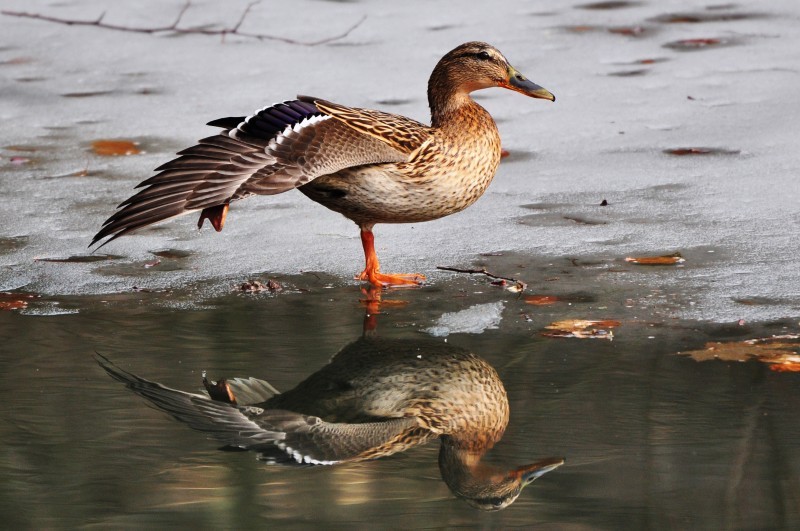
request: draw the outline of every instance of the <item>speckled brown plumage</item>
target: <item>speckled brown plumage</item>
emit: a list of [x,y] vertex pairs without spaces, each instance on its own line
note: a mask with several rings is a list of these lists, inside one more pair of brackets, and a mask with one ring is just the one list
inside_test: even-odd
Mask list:
[[428,84],[431,127],[408,118],[379,111],[349,107],[316,98],[304,97],[267,107],[248,117],[223,118],[210,123],[224,128],[220,134],[201,140],[199,144],[179,153],[180,157],[158,168],[160,173],[138,185],[145,189],[122,203],[93,239],[92,245],[108,237],[104,244],[127,233],[188,212],[201,210],[200,225],[207,218],[218,231],[222,229],[230,202],[255,194],[270,195],[296,188],[315,201],[353,220],[360,227],[366,262],[365,270],[357,277],[375,285],[414,284],[425,278],[421,275],[388,275],[380,272],[371,232],[376,223],[408,223],[432,220],[461,211],[476,201],[490,184],[500,162],[500,137],[491,115],[468,96],[472,91],[492,87],[505,87],[532,97],[554,100],[553,95],[518,73],[495,47],[482,42],[468,42],[447,53],[435,67]]
[[432,340],[392,340],[366,336],[345,347],[324,367],[287,392],[279,393],[267,383],[253,378],[225,380],[213,384],[206,382],[210,395],[215,399],[171,389],[128,373],[105,360],[99,362],[109,374],[163,410],[196,429],[210,433],[226,444],[260,452],[265,460],[276,463],[335,464],[368,460],[390,455],[438,438],[440,442],[439,466],[444,480],[456,495],[483,509],[499,509],[513,502],[527,483],[561,464],[564,460],[552,459],[509,470],[484,464],[481,459],[502,437],[509,420],[509,407],[505,389],[496,371],[483,359],[465,350]]

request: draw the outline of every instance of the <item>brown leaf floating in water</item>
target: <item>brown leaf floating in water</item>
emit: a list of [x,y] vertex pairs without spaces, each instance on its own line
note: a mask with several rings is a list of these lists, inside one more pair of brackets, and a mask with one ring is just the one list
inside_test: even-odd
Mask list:
[[559,297],[552,295],[529,295],[524,298],[524,302],[528,304],[539,306],[550,305],[560,301]]
[[545,327],[549,331],[541,332],[544,337],[565,338],[592,339],[604,339],[613,340],[613,332],[611,329],[621,325],[621,321],[611,320],[593,320],[569,319],[567,320],[557,321]]
[[259,293],[264,291],[275,292],[283,291],[283,287],[275,280],[269,279],[266,284],[264,284],[257,280],[252,280],[244,282],[240,287],[240,291],[247,293]]
[[26,293],[22,293],[0,292],[0,310],[18,310],[26,308],[29,300],[39,297],[37,295]]
[[682,352],[678,354],[686,355],[699,362],[714,360],[744,362],[752,359],[769,364],[771,370],[779,372],[800,372],[800,334],[787,334],[741,341],[729,342],[708,342],[703,349]]

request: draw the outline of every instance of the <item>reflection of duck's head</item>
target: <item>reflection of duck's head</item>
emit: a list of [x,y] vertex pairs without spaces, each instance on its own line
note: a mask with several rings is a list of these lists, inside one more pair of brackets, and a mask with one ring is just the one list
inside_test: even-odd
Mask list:
[[550,458],[509,470],[483,463],[480,455],[454,447],[443,437],[439,457],[439,465],[443,480],[455,495],[477,509],[488,511],[495,511],[503,509],[513,503],[525,487],[546,473],[564,464],[563,458]]
[[439,462],[443,479],[454,494],[480,509],[498,510],[513,502],[525,485],[564,462],[557,460],[504,471],[482,463],[481,458],[502,436],[508,423],[509,407],[505,389],[496,371],[483,359],[467,351],[439,341],[384,339],[366,336],[343,348],[327,365],[287,392],[279,393],[265,381],[236,379],[206,386],[213,399],[170,389],[123,371],[106,362],[101,362],[106,371],[157,406],[198,430],[209,432],[231,446],[258,451],[266,460],[279,463],[334,464],[367,460],[393,454],[438,438],[442,439]]

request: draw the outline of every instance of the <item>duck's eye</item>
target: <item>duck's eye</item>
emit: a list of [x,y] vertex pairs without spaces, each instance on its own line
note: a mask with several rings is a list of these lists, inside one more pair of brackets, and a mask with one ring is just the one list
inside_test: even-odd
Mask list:
[[481,60],[491,60],[491,55],[486,51],[481,51],[476,54],[476,57]]

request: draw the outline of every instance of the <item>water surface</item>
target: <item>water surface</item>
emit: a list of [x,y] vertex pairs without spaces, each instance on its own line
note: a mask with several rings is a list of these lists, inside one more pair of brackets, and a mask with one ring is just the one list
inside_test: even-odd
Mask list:
[[[105,297],[77,297],[58,300],[62,315],[32,315],[14,311],[0,311],[0,339],[3,345],[1,496],[4,521],[16,528],[56,528],[126,526],[251,528],[264,525],[353,527],[381,522],[387,527],[574,525],[592,528],[791,528],[800,522],[798,481],[800,466],[799,373],[778,373],[761,363],[697,362],[676,352],[702,348],[707,341],[737,340],[783,333],[794,323],[712,325],[645,318],[649,313],[615,304],[615,295],[598,288],[566,302],[537,307],[478,278],[457,277],[436,287],[388,292],[383,298],[407,303],[386,305],[375,319],[380,337],[423,341],[440,314],[501,301],[503,307],[500,327],[477,334],[456,333],[437,340],[473,351],[496,368],[507,390],[512,415],[505,436],[486,457],[491,463],[524,463],[550,456],[565,456],[566,464],[527,487],[513,506],[496,513],[478,512],[453,496],[439,477],[436,442],[379,460],[335,467],[285,468],[266,465],[250,453],[221,452],[218,443],[153,409],[103,372],[92,357],[99,351],[126,370],[179,389],[199,391],[203,369],[213,376],[257,376],[286,391],[326,364],[337,351],[362,336],[365,314],[360,291],[308,275],[280,279],[289,288],[279,293],[251,295],[233,292],[196,300],[196,291],[136,292]],[[552,338],[541,334],[547,324],[561,318],[605,316],[619,319],[613,341]],[[39,300],[24,310],[35,313]]]

